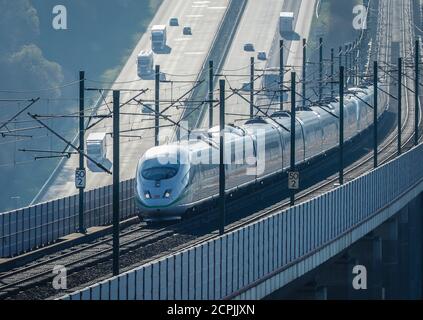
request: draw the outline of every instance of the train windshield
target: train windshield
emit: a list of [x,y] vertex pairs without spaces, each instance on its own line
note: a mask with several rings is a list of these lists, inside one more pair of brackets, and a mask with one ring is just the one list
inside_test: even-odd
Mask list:
[[171,164],[161,165],[155,161],[154,162],[150,161],[147,161],[143,166],[141,172],[142,177],[147,180],[157,181],[170,179],[172,178],[178,173],[180,165],[178,164]]

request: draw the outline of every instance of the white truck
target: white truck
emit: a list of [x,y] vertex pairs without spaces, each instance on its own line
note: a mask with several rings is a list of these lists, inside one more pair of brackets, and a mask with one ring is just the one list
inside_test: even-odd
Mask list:
[[137,58],[137,72],[139,77],[142,78],[143,76],[147,76],[151,74],[153,72],[154,64],[154,55],[152,51],[150,50],[146,51],[142,50],[139,54]]
[[154,25],[151,30],[151,35],[152,47],[154,51],[159,50],[164,50],[166,47],[167,34],[166,29],[166,25]]
[[279,24],[280,32],[281,34],[288,33],[292,33],[294,30],[294,25],[293,27],[294,21],[294,13],[292,12],[281,12],[280,15]]
[[[100,163],[104,161],[107,157],[106,137],[107,137],[105,132],[101,132],[97,133],[90,133],[86,141],[87,150],[87,154],[96,161]],[[95,165],[89,161],[88,162],[89,167]]]

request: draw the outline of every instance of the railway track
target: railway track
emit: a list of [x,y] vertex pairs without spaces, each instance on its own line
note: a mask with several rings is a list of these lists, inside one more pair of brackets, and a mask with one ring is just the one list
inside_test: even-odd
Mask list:
[[[404,97],[406,103],[405,114],[405,119],[403,116],[402,131],[403,137],[405,138],[402,142],[402,152],[409,150],[413,147],[414,131],[414,118],[409,115],[414,113],[414,106],[411,105],[410,92],[404,87],[405,94]],[[409,29],[411,16],[405,19],[405,13],[411,14],[410,1],[403,0],[402,15],[402,48],[401,53],[403,57],[407,57],[414,52],[412,38],[413,31]],[[284,201],[275,205],[268,209],[262,211],[255,215],[238,222],[233,223],[226,228],[227,233],[251,224],[268,216],[272,215],[290,207],[290,201]],[[397,155],[397,142],[398,134],[394,130],[383,142],[378,149],[379,165],[382,165],[394,159]],[[314,197],[319,193],[324,193],[336,187],[338,179],[338,175],[333,175],[324,181],[319,183],[299,194],[296,199],[297,203],[307,200]],[[351,180],[373,169],[373,154],[368,154],[360,160],[352,165],[346,168],[344,172],[345,178]],[[385,23],[389,26],[387,34],[385,38],[386,42],[386,46],[384,52],[384,61],[388,61],[390,54],[389,50],[392,33],[392,21],[391,16],[393,0],[387,0],[387,20]],[[209,235],[194,242],[190,245],[194,246],[213,239],[217,235]],[[422,117],[420,111],[419,124],[419,128],[422,129]],[[406,81],[406,86],[410,88],[410,74]]]
[[[30,291],[34,285],[50,285],[54,276],[52,272],[53,268],[58,265],[64,266],[68,269],[68,273],[76,274],[89,266],[94,266],[102,262],[110,262],[112,251],[112,236],[106,236],[91,243],[80,245],[43,258],[19,268],[0,273],[0,299],[11,297],[22,291]],[[212,224],[217,221],[215,216],[207,213],[193,217],[189,220],[170,226],[159,228],[150,228],[145,225],[132,226],[121,233],[121,255],[131,254],[133,251],[196,229],[199,225],[210,224],[213,231],[205,235],[193,235],[193,239],[189,243],[173,252],[184,250],[188,246],[196,245],[212,239],[218,236]],[[404,139],[402,144],[404,152],[412,147],[414,122],[410,114],[413,114],[413,106],[409,91],[404,88],[405,113],[402,126]],[[280,202],[251,216],[233,222],[227,226],[226,231],[229,232],[250,224],[289,207],[289,202],[285,201]],[[338,179],[338,175],[333,175],[325,180],[305,190],[297,195],[297,202],[303,201],[334,188]],[[381,164],[388,162],[396,156],[397,133],[393,130],[381,144],[378,152]],[[412,37],[409,29],[405,15],[411,13],[411,7],[406,5],[410,3],[406,0],[403,1],[402,20],[402,54],[406,57],[408,53],[413,51],[413,41],[407,41]],[[372,168],[373,164],[372,154],[368,154],[344,170],[346,179],[352,179],[362,174]],[[388,27],[385,36],[385,48],[378,56],[388,64],[390,40],[392,33],[391,15],[387,14],[385,23]],[[387,0],[385,4],[387,13],[391,12],[393,0]],[[410,79],[406,78],[406,86],[410,87]],[[411,71],[407,70],[409,76]],[[422,120],[420,115],[420,126]]]

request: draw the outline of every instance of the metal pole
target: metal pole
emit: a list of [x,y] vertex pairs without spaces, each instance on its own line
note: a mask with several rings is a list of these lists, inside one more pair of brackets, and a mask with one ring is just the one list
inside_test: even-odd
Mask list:
[[155,69],[155,146],[159,146],[159,128],[160,122],[159,124],[160,104],[160,66],[156,64]]
[[119,274],[119,222],[120,214],[119,191],[119,184],[120,180],[119,173],[120,169],[119,158],[120,152],[119,148],[120,126],[119,112],[120,102],[120,91],[113,91],[113,275],[115,276]]
[[[339,53],[338,55],[339,59],[338,63],[339,61],[339,69],[341,68],[342,64],[342,46],[340,46],[339,49]],[[340,96],[340,92],[338,89],[338,93]]]
[[352,70],[351,68],[352,76],[352,82],[353,86],[356,86],[356,41],[354,40],[352,44],[352,55],[351,64]]
[[[296,73],[292,71],[291,76],[291,125],[290,132],[291,130],[290,152],[290,171],[293,172],[295,171],[295,152],[296,146],[295,148],[296,122]],[[295,190],[291,189],[290,192],[290,205],[293,206],[295,205]]]
[[304,37],[303,42],[303,61],[302,80],[302,96],[303,94],[302,101],[302,107],[305,108],[306,98],[306,69],[307,57],[306,44],[306,40]]
[[344,65],[345,69],[344,69],[346,80],[345,78],[344,85],[345,85],[344,89],[346,89],[348,85],[348,75],[349,71],[348,68],[349,64],[348,59],[349,54],[348,49],[349,47],[347,43],[345,46],[345,51],[344,53],[345,61]]
[[214,77],[213,64],[213,60],[209,61],[209,127],[210,129],[213,125],[213,90],[214,88],[213,83]]
[[339,161],[339,182],[341,186],[344,182],[344,66],[341,66],[339,72],[339,89],[340,93],[339,102],[339,124],[340,122],[339,129],[339,157],[340,155]]
[[373,116],[374,136],[373,140],[374,144],[374,168],[377,168],[378,164],[378,121],[377,123],[378,115],[378,62],[374,60],[374,84],[373,82],[374,90],[374,99],[373,108],[374,108],[373,112],[374,118]]
[[250,118],[253,118],[254,108],[254,63],[255,65],[254,57],[251,57],[250,60]]
[[323,38],[319,38],[319,101],[321,101],[323,97]]
[[415,139],[414,143],[417,147],[418,144],[419,138],[418,124],[419,120],[419,107],[420,109],[419,100],[419,70],[420,56],[419,49],[420,43],[419,45],[419,40],[416,40],[415,45],[415,97]]
[[331,98],[335,97],[334,96],[334,50],[332,47],[331,52],[331,83]]
[[350,43],[349,46],[349,75],[350,73],[349,80],[349,84],[352,84],[353,82],[353,51],[354,51],[353,47],[353,43]]
[[[79,151],[80,149],[79,158],[79,170],[85,170],[84,156],[83,156],[85,148],[84,149],[85,143],[85,127],[84,129],[85,123],[84,111],[85,105],[84,106],[85,92],[85,82],[84,84],[85,72],[80,70],[79,76],[80,80],[79,95]],[[85,233],[86,231],[84,223],[84,188],[79,188],[79,233]]]
[[355,52],[354,57],[355,75],[355,86],[357,86],[360,84],[360,80],[359,73],[360,72],[359,67],[359,58],[358,54],[359,54],[358,44],[358,40],[356,40],[355,43]]
[[220,227],[219,231],[220,235],[224,235],[225,219],[225,179],[224,146],[225,140],[224,142],[225,119],[225,80],[220,80],[219,84],[220,88],[220,147],[219,152],[220,150],[219,174],[219,197]]
[[279,93],[280,111],[284,110],[283,109],[283,90],[284,72],[284,51],[283,53],[284,45],[284,41],[282,40],[280,40],[280,69],[279,84],[280,82],[279,89]]
[[373,168],[377,168],[378,163],[377,154],[378,137],[377,133],[378,129],[377,121],[378,111],[378,96],[377,98],[378,92],[377,86],[378,74],[378,65],[377,61],[374,61],[373,64],[373,100],[374,100],[373,105]]
[[398,130],[398,155],[401,155],[402,151],[401,149],[402,139],[401,135],[402,133],[401,127],[402,125],[402,114],[401,116],[402,110],[402,58],[398,58],[398,118],[397,122]]

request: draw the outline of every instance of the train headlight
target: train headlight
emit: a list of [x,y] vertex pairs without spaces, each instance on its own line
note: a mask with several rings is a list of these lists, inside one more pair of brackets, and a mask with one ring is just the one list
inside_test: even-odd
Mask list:
[[151,195],[149,191],[146,191],[144,195],[146,199],[151,199]]
[[163,196],[163,198],[170,198],[171,194],[171,190],[166,190]]

